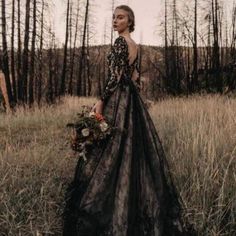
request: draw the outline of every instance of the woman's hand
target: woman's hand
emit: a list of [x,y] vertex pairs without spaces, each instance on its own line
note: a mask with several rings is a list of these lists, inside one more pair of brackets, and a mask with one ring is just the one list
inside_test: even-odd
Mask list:
[[103,104],[104,104],[102,100],[98,100],[94,106],[93,107],[91,111],[91,112],[95,112],[96,113],[102,114],[103,110]]
[[138,78],[139,78],[139,74],[136,68],[135,69],[133,72],[131,79],[136,82],[137,82]]

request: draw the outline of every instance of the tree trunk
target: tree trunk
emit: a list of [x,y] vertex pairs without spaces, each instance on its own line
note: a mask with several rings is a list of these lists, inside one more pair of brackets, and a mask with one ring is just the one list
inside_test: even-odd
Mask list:
[[65,93],[65,84],[66,78],[67,66],[67,62],[68,46],[69,30],[69,21],[70,5],[70,0],[68,0],[67,3],[67,7],[66,24],[66,31],[65,38],[64,53],[63,66],[61,78],[60,92],[59,93],[60,95],[64,95]]
[[74,70],[74,62],[76,49],[76,45],[78,32],[79,14],[79,1],[78,1],[76,17],[76,21],[75,30],[74,38],[73,51],[71,61],[70,80],[69,78],[69,80],[68,92],[71,96],[73,93],[73,86],[72,86]]
[[111,7],[112,16],[111,29],[111,42],[110,40],[111,44],[111,48],[113,44],[113,16],[114,8],[115,0],[112,0],[112,9]]
[[197,36],[197,0],[195,0],[194,17],[194,35],[193,52],[193,87],[192,85],[193,92],[198,90],[199,89],[198,80],[198,53]]
[[86,95],[90,96],[91,94],[91,85],[90,70],[90,62],[89,47],[89,21],[86,22],[88,23],[87,30],[87,43],[86,50],[87,48],[86,53],[86,64],[87,74],[86,72],[87,76],[87,84],[86,82],[87,91]]
[[15,67],[15,63],[14,48],[14,44],[15,28],[15,0],[12,0],[12,24],[11,41],[11,71],[12,79],[13,95],[13,99],[15,103],[17,100],[17,91],[16,84]]
[[17,97],[19,101],[23,101],[23,90],[22,83],[21,66],[21,62],[22,58],[21,55],[22,51],[21,46],[21,13],[20,4],[20,0],[17,1],[18,9],[17,8],[18,12],[17,16],[18,20],[17,25],[18,41],[17,58],[17,93],[18,97]]
[[42,81],[43,77],[42,73],[43,63],[43,41],[44,29],[43,31],[44,23],[44,10],[45,4],[44,0],[42,0],[41,18],[41,19],[40,23],[41,21],[40,38],[39,55],[39,74],[38,79],[36,84],[37,92],[37,101],[38,105],[40,105],[42,94]]
[[164,51],[165,63],[165,88],[167,91],[168,93],[169,89],[169,78],[170,80],[169,73],[169,65],[168,48],[168,41],[167,24],[167,19],[168,21],[167,16],[168,12],[167,11],[167,0],[165,0],[165,21],[164,25],[165,29],[165,47]]
[[52,36],[52,41],[49,49],[48,50],[48,68],[49,74],[47,86],[47,90],[46,99],[47,103],[52,103],[53,101],[53,68],[52,70],[53,66],[52,61],[53,56],[52,52],[53,44],[53,38]]
[[218,0],[212,0],[212,6],[213,24],[213,34],[214,38],[213,49],[213,66],[215,81],[215,86],[217,90],[217,91],[222,93],[222,82],[220,64],[220,55],[219,42],[218,17]]
[[34,100],[34,86],[35,68],[35,50],[36,32],[36,10],[37,6],[36,4],[36,0],[33,0],[33,29],[32,33],[31,50],[31,57],[30,64],[29,81],[29,105],[33,104]]
[[3,72],[5,76],[6,87],[7,89],[7,93],[9,101],[11,107],[13,107],[13,102],[14,102],[13,98],[11,85],[10,78],[9,64],[8,49],[7,44],[7,40],[6,35],[7,37],[7,32],[6,27],[7,29],[6,23],[5,0],[2,0],[2,48],[3,52],[2,53],[3,57],[2,60],[3,68]]
[[54,70],[54,96],[57,97],[59,96],[59,83],[58,78],[60,73],[59,72],[60,66],[59,61],[59,57],[60,53],[58,49],[57,50],[56,46],[54,42],[54,53],[53,53],[55,57],[53,64]]
[[28,61],[28,55],[29,37],[29,32],[30,14],[30,0],[26,0],[25,19],[25,28],[24,43],[23,56],[22,63],[23,61],[22,70],[22,74],[23,92],[23,99],[24,103],[27,103],[28,95],[27,91],[28,73],[28,66],[29,68]]
[[86,82],[84,76],[82,76],[82,75],[84,71],[85,52],[85,43],[87,22],[88,16],[89,4],[89,0],[87,0],[86,4],[86,8],[84,24],[83,35],[81,51],[81,53],[79,61],[79,74],[77,84],[77,95],[85,95],[85,91],[86,92],[84,88],[85,87],[84,85]]

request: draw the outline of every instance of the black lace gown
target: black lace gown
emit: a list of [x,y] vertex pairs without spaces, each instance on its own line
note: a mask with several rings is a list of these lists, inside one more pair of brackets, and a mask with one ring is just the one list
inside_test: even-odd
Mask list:
[[73,181],[67,186],[65,197],[65,206],[63,214],[63,236],[69,236],[158,236],[181,235],[191,235],[184,232],[181,217],[182,210],[178,194],[173,184],[167,161],[159,138],[146,106],[140,96],[138,86],[131,78],[133,71],[138,68],[137,59],[129,66],[129,55],[127,42],[123,36],[119,36],[116,40],[108,57],[109,72],[105,88],[101,98],[105,103],[103,113],[118,129],[113,137],[108,140],[103,146],[94,148],[89,154],[88,161],[80,159],[77,164]]

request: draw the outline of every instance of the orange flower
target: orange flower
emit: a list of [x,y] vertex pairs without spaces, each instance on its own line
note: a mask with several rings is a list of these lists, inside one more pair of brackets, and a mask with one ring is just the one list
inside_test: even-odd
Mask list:
[[95,118],[99,121],[104,121],[105,119],[103,115],[99,113],[95,113]]

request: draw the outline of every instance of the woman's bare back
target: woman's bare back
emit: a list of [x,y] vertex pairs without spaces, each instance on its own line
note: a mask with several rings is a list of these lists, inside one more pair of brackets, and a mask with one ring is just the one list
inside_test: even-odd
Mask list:
[[130,38],[124,36],[128,45],[129,57],[129,65],[133,64],[133,63],[136,58],[138,54],[138,47],[134,40]]

